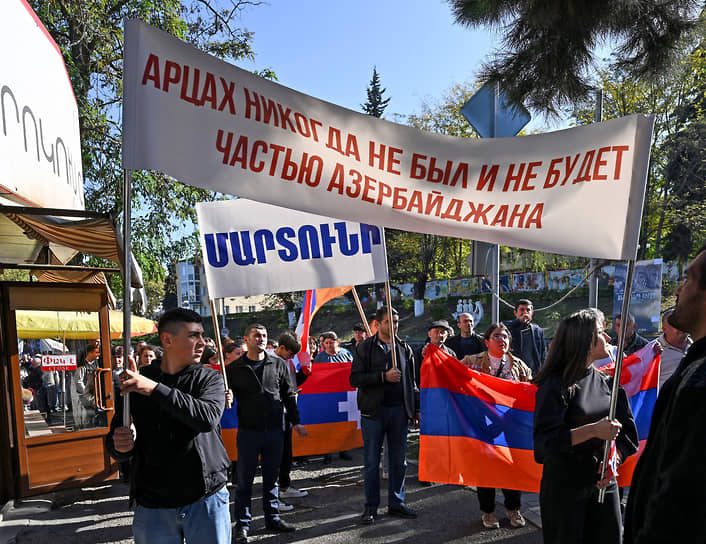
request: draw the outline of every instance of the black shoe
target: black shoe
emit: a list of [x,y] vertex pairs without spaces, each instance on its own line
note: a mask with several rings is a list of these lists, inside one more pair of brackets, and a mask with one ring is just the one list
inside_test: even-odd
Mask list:
[[347,452],[345,451],[343,451],[339,453],[339,458],[343,460],[349,461],[352,460],[352,456]]
[[266,523],[266,528],[271,531],[280,532],[295,532],[295,526],[284,521],[280,519],[275,519]]
[[369,525],[373,523],[377,517],[377,510],[373,508],[368,508],[366,507],[360,519],[360,523],[365,525]]
[[325,454],[323,458],[323,463],[324,465],[328,465],[331,464],[332,460],[331,454]]
[[247,544],[248,530],[247,528],[240,526],[241,527],[236,527],[234,537],[234,544]]
[[410,519],[417,518],[418,516],[417,512],[407,507],[403,504],[398,505],[400,506],[394,507],[388,507],[388,515],[398,517],[406,518]]
[[434,484],[432,482],[426,481],[419,481],[420,485],[424,487],[430,487]]

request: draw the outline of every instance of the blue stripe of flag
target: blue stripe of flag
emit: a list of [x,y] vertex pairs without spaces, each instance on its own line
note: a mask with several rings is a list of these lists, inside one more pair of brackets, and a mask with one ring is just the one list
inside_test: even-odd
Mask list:
[[648,436],[651,420],[657,397],[657,388],[641,391],[634,395],[629,399],[635,422],[638,432],[638,436],[640,440],[646,440]]
[[421,393],[422,417],[420,434],[427,435],[465,437],[477,439],[492,445],[505,446],[511,448],[533,450],[533,412],[511,408],[486,402],[478,398],[452,392],[442,388],[422,388]]

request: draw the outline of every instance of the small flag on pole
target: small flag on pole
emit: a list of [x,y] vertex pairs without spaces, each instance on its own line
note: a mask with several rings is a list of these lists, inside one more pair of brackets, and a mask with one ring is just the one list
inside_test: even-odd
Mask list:
[[312,356],[310,352],[308,339],[310,335],[310,326],[315,314],[325,303],[334,298],[341,296],[352,289],[352,285],[347,287],[326,288],[311,290],[307,290],[304,299],[298,323],[295,332],[301,341],[301,351],[294,358],[294,363],[297,370],[304,368],[306,373],[310,372]]

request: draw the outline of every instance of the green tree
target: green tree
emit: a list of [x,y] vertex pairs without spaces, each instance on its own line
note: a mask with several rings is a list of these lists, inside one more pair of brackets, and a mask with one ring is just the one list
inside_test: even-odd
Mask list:
[[696,26],[703,3],[692,0],[619,2],[608,0],[576,0],[557,2],[539,2],[532,0],[448,0],[457,23],[471,27],[492,27],[503,33],[502,49],[484,66],[479,79],[499,83],[510,100],[518,104],[525,104],[538,111],[553,112],[586,97],[593,86],[589,79],[589,68],[593,66],[593,56],[597,44],[615,42],[616,65],[630,73],[631,77],[640,79],[658,74],[669,66],[674,54]]
[[[704,222],[700,219],[699,204],[704,196],[702,187],[706,171],[703,167],[703,155],[701,151],[706,144],[703,122],[704,79],[706,75],[706,65],[701,47],[682,51],[672,71],[650,80],[636,81],[628,71],[613,67],[599,70],[597,79],[603,91],[603,119],[615,118],[637,113],[654,114],[655,120],[640,239],[639,258],[659,257],[670,258],[674,255],[689,255],[689,250],[684,247],[686,231],[671,232],[676,225],[681,224],[689,229],[696,229]],[[594,104],[586,102],[580,105],[574,113],[575,120],[580,124],[592,123],[594,119]],[[701,236],[689,237],[695,246]],[[671,247],[663,252],[665,242]]]
[[[120,161],[121,139],[120,105],[122,96],[123,18],[139,18],[196,46],[209,53],[232,60],[253,59],[252,34],[238,26],[239,16],[246,8],[261,3],[249,0],[163,0],[159,2],[148,0],[30,0],[30,4],[62,51],[78,104],[86,202],[87,208],[110,213],[116,220],[121,217],[123,206],[123,175]],[[193,236],[183,229],[197,222],[194,207],[196,202],[214,199],[218,195],[182,184],[160,172],[134,172],[132,190],[132,206],[135,211],[132,227],[133,250],[143,270],[145,278],[163,282],[166,262],[192,256],[180,253],[198,246]],[[111,286],[118,295],[123,290],[117,277]],[[87,264],[102,265],[95,259],[86,259]],[[272,77],[272,72],[268,70],[262,74]]]
[[375,67],[374,66],[372,78],[366,91],[367,93],[367,99],[366,103],[361,105],[364,113],[378,118],[382,117],[383,113],[390,101],[390,97],[386,98],[382,98],[387,89],[381,89],[380,79]]

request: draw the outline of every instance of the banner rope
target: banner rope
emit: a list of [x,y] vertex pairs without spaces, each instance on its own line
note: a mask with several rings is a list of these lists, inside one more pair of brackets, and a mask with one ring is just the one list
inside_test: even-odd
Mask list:
[[[592,269],[588,271],[584,277],[571,289],[560,298],[551,304],[541,308],[535,308],[534,312],[541,312],[550,309],[563,301],[578,289],[583,286],[587,279],[596,271],[604,266],[607,261],[599,261]],[[499,302],[501,302],[511,309],[515,309],[515,305],[505,300],[501,297],[492,293],[493,296],[498,298]]]

